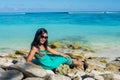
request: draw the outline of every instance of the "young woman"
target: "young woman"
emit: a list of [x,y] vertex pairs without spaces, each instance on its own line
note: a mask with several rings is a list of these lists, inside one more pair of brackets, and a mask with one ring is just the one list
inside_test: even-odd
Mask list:
[[[31,45],[31,49],[27,58],[27,62],[29,63],[32,62],[42,67],[42,68],[52,70],[58,67],[62,64],[67,64],[71,66],[75,65],[77,66],[81,66],[85,63],[84,62],[76,61],[77,60],[72,60],[68,55],[62,54],[52,49],[48,46],[48,33],[46,29],[42,28],[38,29],[35,35],[35,37]],[[35,59],[32,58],[35,57]],[[50,53],[52,54],[49,54]]]

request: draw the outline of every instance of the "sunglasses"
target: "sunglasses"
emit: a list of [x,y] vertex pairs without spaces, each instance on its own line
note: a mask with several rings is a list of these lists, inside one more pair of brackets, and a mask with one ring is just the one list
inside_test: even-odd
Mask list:
[[47,36],[41,36],[41,38],[43,38],[47,39],[49,37]]

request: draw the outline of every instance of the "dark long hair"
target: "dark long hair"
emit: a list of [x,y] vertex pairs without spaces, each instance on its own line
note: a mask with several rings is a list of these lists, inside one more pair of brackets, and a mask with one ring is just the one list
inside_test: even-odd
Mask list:
[[[31,49],[33,46],[39,49],[40,44],[41,46],[40,40],[41,36],[45,33],[48,34],[47,30],[44,28],[39,28],[36,33],[33,41],[31,44]],[[47,38],[44,44],[43,44],[46,50],[47,50],[48,43],[48,39]]]

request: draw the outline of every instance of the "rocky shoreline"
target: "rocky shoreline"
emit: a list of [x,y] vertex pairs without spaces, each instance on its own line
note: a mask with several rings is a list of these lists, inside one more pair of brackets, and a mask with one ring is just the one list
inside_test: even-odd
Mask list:
[[88,64],[88,68],[85,72],[83,68],[84,67],[77,67],[71,68],[67,65],[60,65],[54,72],[50,70],[45,70],[41,68],[41,67],[31,63],[26,63],[26,56],[27,56],[29,51],[27,50],[14,50],[7,48],[9,49],[2,49],[4,50],[0,52],[0,80],[120,80],[120,56],[112,58],[112,59],[108,57],[102,57],[94,56],[94,54],[95,50],[89,47],[85,46],[78,45],[72,44],[68,44],[61,42],[54,42],[50,44],[50,48],[51,47],[62,53],[68,54],[72,59],[76,59],[77,60],[82,61],[86,60]]

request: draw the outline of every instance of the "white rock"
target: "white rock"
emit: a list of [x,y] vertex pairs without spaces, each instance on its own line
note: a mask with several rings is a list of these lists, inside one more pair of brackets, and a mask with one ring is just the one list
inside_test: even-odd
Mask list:
[[120,80],[120,75],[118,74],[113,74],[113,79],[116,80]]
[[86,79],[82,79],[85,80],[96,80],[92,78],[84,78]]
[[12,63],[5,63],[1,65],[1,66],[5,68],[15,64]]
[[54,75],[55,73],[51,70],[46,70],[47,74],[50,75]]
[[51,75],[48,80],[72,80],[70,78],[62,75]]
[[96,75],[93,77],[97,80],[103,80],[105,79],[101,76]]
[[104,74],[102,72],[94,70],[93,71],[92,69],[91,74],[96,75]]
[[14,59],[10,58],[0,58],[0,66],[4,64],[5,63],[12,63],[12,60]]
[[79,75],[82,76],[86,74],[86,73],[82,71],[78,71],[76,74],[78,77]]
[[46,80],[44,79],[35,77],[32,77],[23,79],[24,80]]

